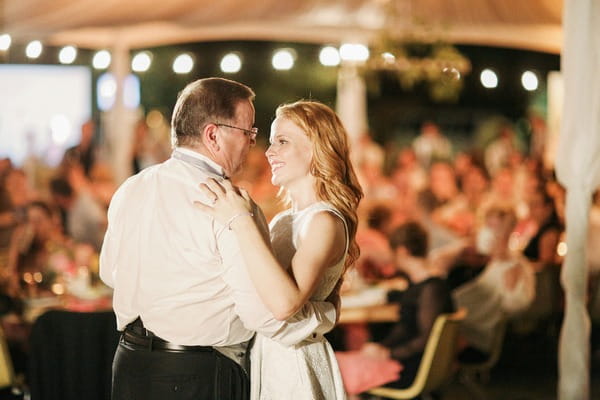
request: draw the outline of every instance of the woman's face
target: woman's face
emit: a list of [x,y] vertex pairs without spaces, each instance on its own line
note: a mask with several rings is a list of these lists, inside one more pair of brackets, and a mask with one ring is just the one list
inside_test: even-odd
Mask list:
[[283,117],[278,117],[273,122],[271,126],[270,145],[265,153],[271,167],[272,176],[271,181],[274,185],[288,187],[294,183],[310,177],[310,166],[312,158],[312,144],[302,129],[290,120]]
[[28,220],[32,227],[37,238],[44,241],[49,239],[51,235],[55,228],[54,222],[50,216],[42,209],[38,207],[30,207],[28,210]]
[[538,193],[531,196],[528,206],[529,206],[529,211],[531,218],[539,223],[543,223],[551,215],[552,209],[551,205],[545,203],[544,199],[542,195]]

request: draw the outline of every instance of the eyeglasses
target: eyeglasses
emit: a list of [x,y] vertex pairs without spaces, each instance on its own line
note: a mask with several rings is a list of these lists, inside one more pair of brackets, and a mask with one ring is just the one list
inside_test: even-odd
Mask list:
[[254,127],[250,129],[247,129],[230,125],[219,123],[215,123],[216,126],[222,127],[226,127],[243,131],[246,136],[250,136],[251,138],[255,138],[258,133],[258,128]]

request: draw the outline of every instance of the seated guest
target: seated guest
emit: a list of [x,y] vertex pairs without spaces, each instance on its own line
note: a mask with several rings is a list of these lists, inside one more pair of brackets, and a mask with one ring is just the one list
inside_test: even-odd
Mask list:
[[429,266],[427,261],[428,245],[428,235],[420,224],[413,222],[407,222],[394,230],[390,237],[390,245],[394,253],[396,269],[405,274],[410,282],[408,288],[403,292],[390,292],[390,301],[398,301],[401,305],[400,320],[392,326],[380,341],[366,343],[362,349],[362,354],[381,359],[387,359],[391,358],[400,362],[403,366],[400,379],[387,385],[394,387],[403,388],[410,386],[414,379],[425,347],[435,320],[440,314],[452,312],[454,308],[445,280],[437,275]]
[[556,210],[554,199],[548,194],[543,186],[540,186],[537,191],[532,194],[528,202],[529,210],[529,216],[534,226],[534,230],[528,242],[523,250],[524,256],[528,258],[537,272],[541,271],[548,267],[555,266],[556,262],[556,250],[563,227]]
[[486,234],[480,235],[479,246],[489,251],[490,259],[481,274],[474,279],[460,286],[452,292],[453,298],[457,307],[463,307],[467,309],[467,315],[461,326],[462,333],[468,344],[467,348],[460,356],[465,361],[483,361],[491,351],[494,334],[504,319],[523,311],[531,304],[535,294],[535,277],[533,269],[524,258],[509,249],[509,239],[515,227],[517,218],[513,209],[496,206],[491,206],[485,214],[485,222],[481,230]]
[[364,284],[372,284],[382,279],[387,278],[394,274],[391,249],[389,247],[388,238],[388,234],[391,229],[388,226],[393,217],[393,212],[391,208],[383,204],[377,204],[369,209],[366,219],[366,227],[359,226],[356,237],[357,242],[361,250],[361,254],[355,264],[355,269],[359,276],[357,278],[364,282]]
[[525,228],[521,237],[528,240],[522,244],[523,248],[522,253],[528,260],[535,272],[536,278],[536,284],[535,297],[532,303],[516,324],[516,330],[523,334],[536,332],[540,334],[549,330],[555,335],[560,321],[564,299],[560,280],[560,264],[557,253],[557,247],[564,228],[556,209],[554,198],[549,195],[544,185],[540,185],[530,195],[528,200],[529,218],[523,222]]

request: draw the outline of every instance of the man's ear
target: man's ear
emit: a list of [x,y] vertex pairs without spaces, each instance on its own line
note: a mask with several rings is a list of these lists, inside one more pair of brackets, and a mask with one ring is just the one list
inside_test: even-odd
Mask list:
[[219,150],[219,145],[217,141],[217,133],[218,127],[214,124],[207,124],[204,128],[201,135],[202,137],[202,141],[207,148],[213,151]]

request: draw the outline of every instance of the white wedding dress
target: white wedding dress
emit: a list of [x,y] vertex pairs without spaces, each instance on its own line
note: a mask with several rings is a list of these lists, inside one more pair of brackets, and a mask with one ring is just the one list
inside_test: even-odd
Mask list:
[[[251,352],[251,400],[331,400],[346,399],[343,382],[333,349],[323,336],[303,342],[291,347],[286,347],[257,333]],[[277,215],[270,224],[271,239],[275,255],[281,265],[290,268],[292,259],[295,253],[299,233],[316,212],[327,210],[343,219],[340,213],[327,203],[318,202],[298,212],[285,211]],[[323,301],[329,296],[343,272],[346,255],[339,262],[328,268],[311,298],[315,301]],[[346,254],[348,249],[348,244],[346,244]]]

